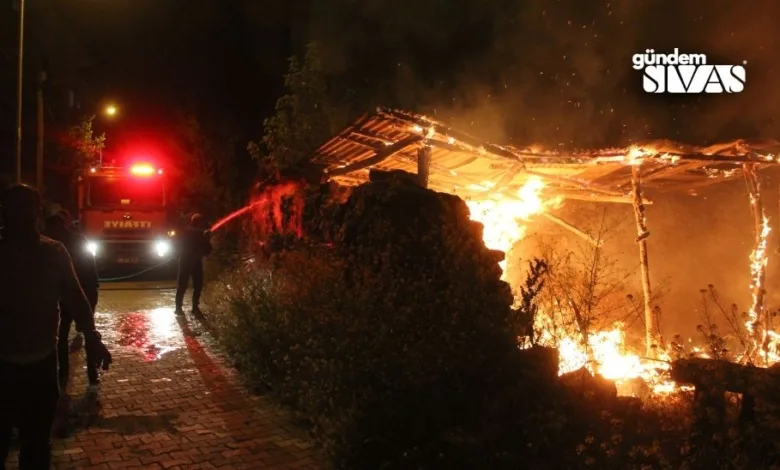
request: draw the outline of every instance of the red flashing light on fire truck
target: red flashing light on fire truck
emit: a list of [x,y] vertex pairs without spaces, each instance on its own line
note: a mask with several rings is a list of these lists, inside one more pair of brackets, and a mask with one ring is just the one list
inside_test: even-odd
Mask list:
[[164,174],[161,168],[156,169],[150,164],[143,163],[141,164],[136,164],[131,167],[131,173],[136,176],[151,176],[155,174],[160,175]]
[[[144,163],[145,164],[136,164],[130,167],[130,173],[135,176],[145,177],[152,176],[156,174],[161,176],[164,173],[162,168],[155,168],[153,165]],[[90,173],[95,174],[99,169],[95,167],[90,168]]]

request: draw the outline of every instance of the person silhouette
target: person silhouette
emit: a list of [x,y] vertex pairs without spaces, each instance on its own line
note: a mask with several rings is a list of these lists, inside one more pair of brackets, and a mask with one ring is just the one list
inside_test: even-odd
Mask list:
[[0,211],[4,224],[0,246],[0,470],[4,470],[13,427],[18,429],[20,449],[19,470],[38,470],[51,468],[51,434],[59,397],[59,390],[56,349],[61,305],[66,307],[83,333],[95,365],[107,370],[113,359],[95,327],[92,309],[79,283],[69,255],[63,244],[39,234],[37,222],[42,212],[42,201],[38,191],[26,185],[17,184],[10,187],[2,195]]
[[[94,256],[86,250],[86,239],[78,233],[68,228],[66,219],[60,212],[46,219],[44,235],[63,244],[71,257],[79,282],[94,312],[98,302],[98,295],[99,283]],[[69,379],[69,362],[70,350],[68,341],[73,319],[66,306],[61,305],[60,314],[60,325],[58,339],[58,355],[60,383],[63,387]],[[91,351],[87,349],[87,374],[90,385],[97,385],[99,381],[99,374],[94,361],[89,355]]]
[[189,225],[179,237],[179,260],[177,286],[175,301],[176,315],[183,315],[183,299],[191,277],[193,285],[192,308],[193,314],[200,314],[199,304],[203,283],[203,258],[211,253],[210,231],[206,230],[205,221],[202,215],[196,213],[191,217]]

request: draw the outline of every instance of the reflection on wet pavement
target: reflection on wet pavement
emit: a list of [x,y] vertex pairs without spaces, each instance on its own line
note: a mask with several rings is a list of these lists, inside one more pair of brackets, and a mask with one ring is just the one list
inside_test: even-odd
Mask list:
[[[63,393],[61,420],[55,428],[54,456],[56,469],[113,468],[180,468],[283,469],[295,468],[318,469],[324,467],[319,453],[291,416],[268,400],[250,393],[215,347],[211,336],[201,322],[191,316],[177,317],[173,312],[174,292],[170,290],[102,290],[95,321],[115,359],[111,369],[102,375],[102,383],[98,392],[88,392],[82,347],[71,358],[71,381]],[[12,454],[9,469],[16,468],[16,456]]]
[[[174,312],[174,293],[170,290],[155,290],[102,291],[96,315],[96,325],[106,339],[121,347],[135,351],[148,361],[158,360],[166,354],[183,347],[183,337],[177,324]],[[145,306],[143,310],[138,309]]]
[[[108,332],[107,336],[116,335],[116,344],[123,347],[133,348],[141,353],[147,361],[159,360],[165,354],[180,348],[180,332],[176,328],[174,309],[160,307],[153,310],[120,314],[116,312],[99,312],[96,321],[100,321],[99,328]],[[106,321],[101,321],[103,316],[108,317]]]

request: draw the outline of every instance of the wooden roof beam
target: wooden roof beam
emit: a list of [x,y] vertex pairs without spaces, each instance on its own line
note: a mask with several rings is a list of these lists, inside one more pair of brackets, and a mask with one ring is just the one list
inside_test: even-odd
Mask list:
[[766,156],[751,152],[745,155],[733,156],[714,155],[692,154],[675,154],[673,153],[659,154],[649,157],[643,157],[644,159],[661,160],[666,159],[659,157],[666,155],[670,157],[676,158],[682,161],[691,162],[695,161],[713,163],[711,162],[727,163],[731,163],[735,165],[741,165],[745,163],[774,164],[780,163],[776,157],[770,156]]
[[505,173],[499,180],[494,187],[493,190],[499,191],[503,189],[509,185],[517,174],[519,174],[525,167],[525,165],[521,163],[518,163]]
[[393,139],[387,137],[375,132],[368,131],[364,129],[350,129],[346,138],[354,142],[364,144],[358,140],[354,139],[353,135],[357,136],[371,140],[381,142],[381,144],[385,146],[389,146],[394,143]]
[[[478,149],[483,149],[484,153],[488,153],[505,159],[516,160],[521,160],[516,154],[502,147],[488,143],[482,143],[477,139],[462,132],[430,121],[426,119],[422,119],[406,113],[386,108],[378,108],[376,113],[380,116],[385,116],[397,120],[421,127],[424,134],[426,130],[433,128],[436,133],[452,137],[452,138],[481,153]],[[440,144],[451,145],[444,142],[434,142],[435,139],[429,139],[432,145]]]
[[[563,191],[558,194],[565,199],[578,200],[590,202],[622,203],[633,204],[633,197],[629,194],[622,196],[615,196],[582,192],[567,192]],[[643,204],[648,205],[653,205],[652,201],[643,197]]]
[[589,183],[577,180],[551,175],[530,170],[525,170],[525,173],[562,184],[572,187],[579,188],[603,194],[622,197],[624,194],[620,192]]
[[344,175],[357,170],[364,169],[384,161],[408,147],[416,144],[424,140],[422,136],[410,136],[382,149],[376,151],[373,156],[364,159],[347,165],[343,167],[334,169],[327,173],[329,177]]

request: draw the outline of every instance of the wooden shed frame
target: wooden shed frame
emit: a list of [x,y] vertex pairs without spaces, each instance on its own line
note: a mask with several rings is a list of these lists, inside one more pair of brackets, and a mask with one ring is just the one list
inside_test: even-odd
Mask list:
[[[755,222],[756,241],[751,263],[753,302],[750,313],[755,323],[755,343],[766,347],[768,324],[763,305],[763,284],[766,266],[766,239],[769,229],[761,197],[759,170],[780,163],[780,142],[739,140],[703,147],[693,146],[666,140],[651,141],[621,148],[570,151],[533,147],[521,148],[487,142],[422,115],[381,107],[365,115],[320,147],[314,155],[313,162],[324,167],[327,178],[343,185],[354,186],[368,181],[370,169],[400,170],[419,175],[420,183],[430,189],[476,200],[493,197],[516,198],[517,191],[531,178],[541,178],[545,183],[544,191],[566,199],[600,202],[628,203],[633,205],[637,230],[644,301],[647,355],[652,357],[657,338],[657,321],[651,302],[651,288],[647,244],[648,233],[645,217],[645,205],[653,203],[643,195],[649,189],[658,191],[691,190],[738,178],[746,179]],[[587,234],[548,213],[548,218],[587,239]]]

